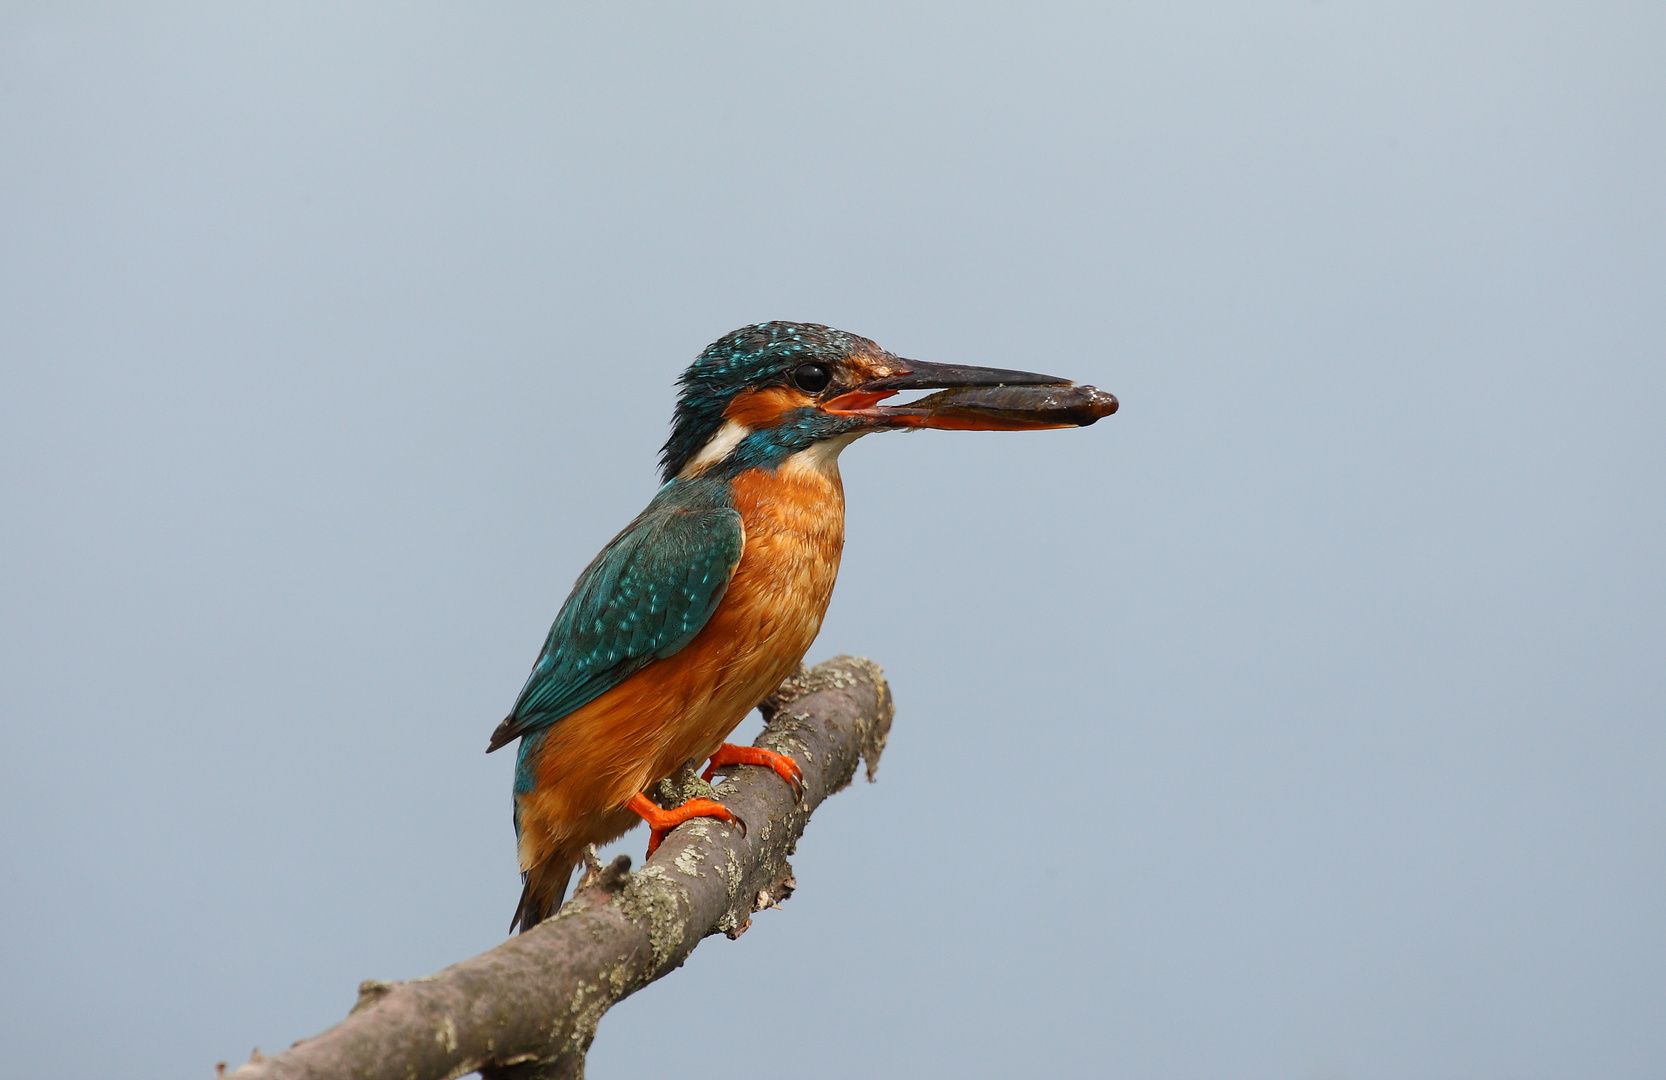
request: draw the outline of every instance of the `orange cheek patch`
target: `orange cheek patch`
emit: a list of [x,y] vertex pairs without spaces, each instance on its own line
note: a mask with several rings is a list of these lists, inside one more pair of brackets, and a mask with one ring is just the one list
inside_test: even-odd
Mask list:
[[796,409],[814,404],[810,396],[790,387],[776,386],[741,393],[735,397],[724,411],[725,418],[752,429],[768,428],[776,425],[784,415]]

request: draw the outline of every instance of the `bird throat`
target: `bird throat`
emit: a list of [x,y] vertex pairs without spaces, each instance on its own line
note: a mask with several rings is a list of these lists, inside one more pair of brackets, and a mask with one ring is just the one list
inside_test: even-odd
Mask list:
[[[865,432],[841,434],[813,442],[801,449],[788,451],[774,449],[765,453],[785,455],[775,458],[775,464],[761,466],[769,471],[791,476],[807,473],[838,481],[838,457],[844,448]],[[739,467],[746,471],[743,456],[749,452],[743,446],[756,430],[732,419],[724,422],[678,473],[678,478],[685,480],[700,476],[721,465],[729,464],[731,468]],[[761,432],[767,436],[768,428]]]

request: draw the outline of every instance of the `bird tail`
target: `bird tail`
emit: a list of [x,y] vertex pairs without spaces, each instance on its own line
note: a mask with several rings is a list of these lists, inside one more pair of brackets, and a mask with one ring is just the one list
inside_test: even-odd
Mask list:
[[554,913],[562,904],[572,871],[580,859],[578,854],[556,851],[523,874],[523,892],[510,926],[511,934],[518,928],[524,933]]

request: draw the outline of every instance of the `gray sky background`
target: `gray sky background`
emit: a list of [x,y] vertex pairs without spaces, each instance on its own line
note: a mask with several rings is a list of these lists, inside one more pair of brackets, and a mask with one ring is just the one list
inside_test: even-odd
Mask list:
[[1658,1078],[1666,1064],[1666,69],[1666,7],[1656,4],[1298,3],[1246,5],[633,6],[604,13],[539,5],[4,6],[0,27],[0,1051],[6,1076],[200,1077],[338,1021],[362,978],[417,977],[501,941],[518,891],[509,814],[510,756],[482,754],[578,570],[651,495],[677,373],[711,339],[770,317],[829,322],[921,359],[1054,370],[1116,391],[1124,410],[1090,431],[870,437],[844,454],[850,528],[838,595],[812,658],[857,651],[886,666],[900,710],[878,784],[844,793],[818,814],[796,860],[799,895],[603,1020],[591,1075],[765,1076],[881,1076]]

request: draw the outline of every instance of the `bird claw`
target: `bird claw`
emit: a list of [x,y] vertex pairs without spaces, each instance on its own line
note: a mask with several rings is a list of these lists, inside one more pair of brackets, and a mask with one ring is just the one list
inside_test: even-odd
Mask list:
[[647,855],[652,856],[668,834],[681,824],[696,817],[716,818],[739,827],[743,837],[747,834],[745,823],[739,816],[719,802],[704,798],[692,798],[675,808],[667,810],[656,805],[643,794],[639,793],[624,805],[640,816],[650,825],[651,831]]
[[762,748],[723,743],[712,755],[709,763],[701,777],[709,783],[713,775],[720,771],[727,771],[730,766],[745,764],[770,768],[794,789],[796,801],[802,802],[803,796],[802,770],[791,756]]

